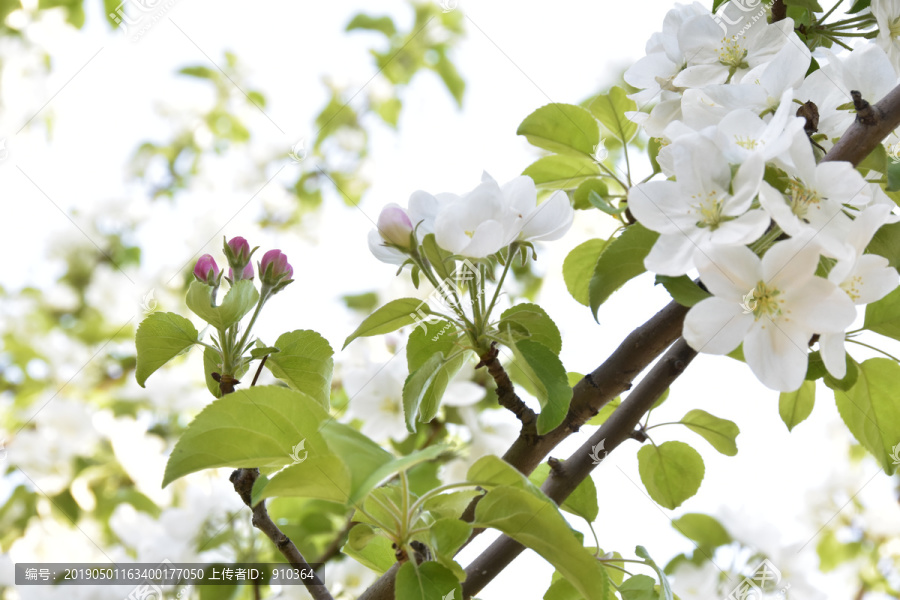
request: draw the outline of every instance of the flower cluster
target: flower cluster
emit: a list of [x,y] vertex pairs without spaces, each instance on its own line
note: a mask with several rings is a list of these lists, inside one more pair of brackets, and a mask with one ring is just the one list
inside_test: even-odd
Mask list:
[[[293,269],[284,253],[276,248],[265,253],[257,266],[263,290],[269,295],[276,293],[292,282]],[[255,272],[251,260],[251,256],[259,247],[251,249],[247,240],[239,235],[224,243],[223,248],[229,267],[227,280],[231,283],[242,280],[253,280]],[[198,260],[193,270],[193,274],[197,281],[204,283],[212,287],[218,287],[224,273],[219,268],[213,256],[209,254],[203,254]]]
[[[848,162],[821,162],[821,157],[855,120],[851,90],[874,103],[898,84],[900,69],[894,34],[862,43],[850,52],[816,51],[816,68],[808,75],[813,56],[795,32],[791,18],[769,24],[766,4],[731,0],[714,15],[698,3],[674,8],[647,44],[647,55],[625,72],[626,81],[640,90],[630,97],[641,107],[655,102],[651,110],[628,115],[662,144],[657,160],[667,180],[645,182],[628,190],[628,209],[642,225],[661,234],[644,262],[649,271],[674,277],[696,272],[712,296],[690,308],[684,327],[684,337],[695,350],[716,354],[730,353],[743,343],[744,358],[757,377],[770,388],[789,392],[800,386],[807,371],[809,349],[816,338],[826,367],[836,379],[846,376],[844,333],[856,317],[856,307],[882,298],[898,285],[898,272],[881,256],[864,252],[879,228],[898,219],[890,212],[894,204],[877,182],[884,179],[886,168],[867,166],[866,178]],[[876,12],[880,22],[900,15],[881,15],[885,7]]]
[[383,209],[377,221],[377,229],[371,231],[368,240],[371,251],[381,261],[392,264],[404,264],[413,248],[427,235],[433,233],[438,246],[456,255],[476,259],[489,257],[516,242],[525,243],[556,240],[563,236],[572,225],[575,213],[565,192],[556,192],[541,204],[537,203],[537,191],[533,180],[525,176],[520,176],[501,186],[485,172],[480,184],[469,192],[462,195],[447,193],[433,195],[423,191],[412,193],[407,210],[392,202]]

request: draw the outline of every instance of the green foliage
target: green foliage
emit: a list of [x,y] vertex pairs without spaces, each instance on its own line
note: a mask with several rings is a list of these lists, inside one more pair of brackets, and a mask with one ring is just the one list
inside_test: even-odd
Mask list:
[[461,588],[456,576],[449,569],[437,562],[429,561],[416,565],[414,560],[403,563],[397,573],[395,583],[395,597],[412,600],[433,600],[445,597],[449,594],[454,593],[452,597],[462,598]]
[[711,296],[708,292],[699,287],[693,280],[686,276],[673,277],[661,275],[656,275],[656,284],[662,284],[676,302],[683,306],[690,307]]
[[708,515],[699,513],[687,513],[672,521],[673,527],[689,539],[693,540],[700,548],[712,549],[729,543],[733,540],[730,535],[718,520]]
[[265,364],[275,376],[285,382],[292,388],[305,393],[319,402],[324,409],[328,410],[331,390],[331,381],[333,369],[333,351],[327,341],[317,332],[309,330],[297,330],[280,335],[274,345],[280,351],[270,355]]
[[557,355],[545,345],[533,340],[522,339],[511,346],[516,359],[511,368],[520,371],[522,376],[531,382],[534,393],[541,405],[541,411],[537,421],[537,433],[542,435],[552,430],[562,422],[568,410],[572,395],[572,390],[568,384],[567,372]]
[[540,343],[557,355],[561,352],[562,340],[558,327],[544,310],[539,305],[527,303],[513,306],[502,313],[498,328],[502,333],[511,332],[514,340],[525,339]]
[[157,312],[150,315],[143,320],[137,331],[135,341],[137,353],[137,360],[135,376],[139,385],[143,387],[149,375],[180,354],[188,350],[199,341],[199,335],[193,324],[187,319],[176,314]]
[[625,91],[619,87],[612,87],[608,93],[599,95],[590,101],[589,106],[591,113],[618,139],[625,145],[634,138],[638,130],[638,125],[627,119],[625,112],[638,110],[635,102],[627,98]]
[[782,419],[789,431],[805,420],[812,412],[815,400],[815,391],[816,387],[814,381],[805,380],[799,389],[792,392],[781,392],[779,399],[779,413]]
[[[589,522],[596,521],[599,511],[596,487],[592,478],[588,477],[583,480],[562,504],[561,509],[584,519]],[[550,466],[545,462],[538,465],[528,478],[535,486],[541,486],[550,474]]]
[[877,301],[866,306],[864,326],[865,328],[885,336],[895,339],[900,340],[900,286],[885,297]]
[[668,441],[658,445],[645,445],[638,452],[639,471],[641,479],[652,499],[665,508],[674,509],[681,505],[684,501],[696,494],[703,479],[705,471],[703,461],[698,452],[684,442]]
[[573,193],[573,205],[575,209],[580,210],[590,209],[596,206],[591,199],[594,195],[604,198],[609,194],[608,186],[600,179],[587,179],[581,183]]
[[845,424],[854,436],[879,462],[888,474],[892,474],[896,468],[892,458],[892,448],[900,442],[900,404],[896,400],[897,381],[900,376],[900,365],[893,361],[885,358],[875,358],[864,361],[859,367],[860,371],[856,384],[848,391],[835,390],[835,398],[839,412]]
[[728,456],[733,456],[737,454],[736,437],[740,432],[738,426],[732,421],[716,417],[705,411],[698,409],[693,409],[682,418],[681,423],[708,441],[716,450]]
[[186,303],[189,309],[217,330],[223,331],[239,321],[254,308],[259,299],[259,294],[251,280],[242,280],[236,282],[228,291],[219,306],[213,304],[212,287],[197,281],[192,281],[186,299]]
[[363,321],[355,331],[346,338],[343,348],[358,337],[367,337],[391,332],[408,325],[414,324],[425,316],[432,313],[427,304],[421,300],[414,298],[402,298],[391,301],[379,308]]
[[574,299],[585,306],[589,306],[589,286],[592,275],[598,260],[608,241],[597,238],[584,242],[573,249],[566,258],[563,264],[563,276],[568,290]]
[[631,279],[645,272],[644,261],[658,237],[658,233],[651,231],[636,223],[627,227],[623,233],[612,241],[601,254],[596,264],[589,286],[589,298],[591,310],[596,321],[599,308],[609,297],[614,292]]
[[[900,268],[900,223],[884,224],[874,235],[866,250],[868,252],[882,256],[888,259],[890,266],[896,268]],[[900,168],[900,163],[890,163],[895,167]]]
[[533,145],[557,153],[572,153],[592,156],[600,139],[599,129],[596,121],[589,112],[580,107],[568,104],[552,103],[539,108],[523,120],[516,133],[525,137]]
[[589,551],[583,546],[560,513],[555,503],[539,492],[535,493],[518,487],[498,486],[489,492],[476,504],[474,527],[490,527],[500,531],[536,552],[549,562],[588,600],[609,600],[609,581],[605,570]]
[[602,173],[599,167],[591,158],[578,155],[553,154],[539,159],[526,168],[522,174],[531,177],[538,188],[555,189],[575,189],[587,181],[592,181]]
[[388,538],[376,534],[372,527],[364,523],[357,523],[349,532],[347,543],[342,547],[342,552],[347,555],[379,573],[383,573],[396,563],[395,553]]
[[622,596],[623,600],[657,600],[659,597],[656,587],[656,582],[653,578],[646,575],[634,575],[624,582],[618,589],[619,592]]

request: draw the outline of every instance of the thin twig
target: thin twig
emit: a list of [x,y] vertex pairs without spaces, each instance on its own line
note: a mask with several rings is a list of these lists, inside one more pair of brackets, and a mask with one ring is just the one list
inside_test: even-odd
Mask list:
[[499,404],[513,413],[522,422],[522,431],[520,435],[531,437],[537,436],[536,427],[537,416],[518,396],[509,377],[498,358],[499,352],[496,347],[497,343],[492,341],[490,349],[480,357],[480,362],[475,366],[476,370],[484,365],[496,383],[496,391]]

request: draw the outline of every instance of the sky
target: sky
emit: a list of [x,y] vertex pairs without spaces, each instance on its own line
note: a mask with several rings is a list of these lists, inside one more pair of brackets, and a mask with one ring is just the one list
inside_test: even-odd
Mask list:
[[[313,118],[328,96],[321,80],[325,74],[367,93],[366,85],[376,74],[367,48],[380,42],[375,34],[342,31],[357,10],[391,14],[402,24],[412,19],[407,4],[395,0],[372,4],[275,0],[255,5],[229,0],[180,0],[136,43],[103,22],[99,2],[88,2],[87,26],[80,32],[63,26],[61,13],[33,26],[30,34],[55,57],[48,78],[21,54],[12,57],[1,81],[0,137],[5,138],[8,155],[0,164],[0,181],[7,218],[0,220],[0,249],[27,259],[5,262],[0,283],[9,290],[28,285],[50,288],[61,267],[50,250],[63,239],[91,238],[84,216],[107,210],[112,219],[136,219],[144,251],[142,268],[110,283],[118,318],[125,321],[151,289],[163,298],[182,282],[177,277],[200,253],[219,253],[221,237],[260,235],[250,243],[284,249],[295,268],[294,300],[280,295],[281,315],[259,324],[258,335],[271,339],[288,326],[317,328],[337,349],[359,320],[336,301],[340,295],[386,288],[394,278],[394,267],[376,262],[367,249],[366,236],[383,204],[405,201],[414,190],[463,192],[477,185],[484,170],[502,182],[519,174],[538,154],[514,131],[525,116],[548,102],[575,103],[607,87],[622,69],[641,56],[648,36],[660,28],[671,1],[459,2],[468,34],[453,55],[467,85],[464,106],[458,109],[435,74],[419,75],[405,92],[399,131],[377,125],[372,138],[371,189],[360,208],[347,207],[332,195],[308,231],[262,232],[251,223],[262,207],[290,201],[273,183],[248,196],[246,181],[288,181],[296,166],[285,157],[292,145],[314,134]],[[816,529],[803,521],[804,495],[830,477],[834,457],[827,448],[837,413],[824,387],[810,421],[789,434],[777,414],[777,394],[762,387],[743,364],[723,357],[700,356],[677,383],[653,422],[676,421],[691,408],[701,408],[740,424],[739,455],[731,458],[717,454],[695,435],[675,426],[655,430],[654,440],[680,439],[698,447],[706,462],[706,477],[698,495],[676,512],[659,509],[646,495],[637,475],[636,443],[628,443],[594,472],[602,509],[596,527],[603,546],[627,553],[642,543],[664,558],[693,547],[670,526],[674,514],[730,509],[765,516],[762,522],[787,542],[807,542]],[[175,72],[185,65],[220,63],[226,49],[238,55],[250,85],[268,95],[265,110],[245,113],[253,144],[222,160],[210,162],[185,203],[148,202],[147,191],[130,180],[128,163],[139,140],[164,140],[183,111],[208,105],[208,92]],[[640,277],[601,308],[598,324],[566,291],[559,271],[566,253],[583,240],[612,233],[612,220],[596,211],[582,213],[569,236],[542,249],[538,267],[548,275],[541,301],[563,332],[563,361],[571,372],[595,369],[626,334],[668,302],[668,295],[647,276]],[[533,598],[535,581],[548,581],[552,567],[528,552],[484,590],[483,598],[507,598],[513,590]],[[285,155],[283,173],[253,172],[261,158]],[[885,490],[891,481],[868,464],[871,489]],[[575,435],[552,454],[564,458],[586,438]]]

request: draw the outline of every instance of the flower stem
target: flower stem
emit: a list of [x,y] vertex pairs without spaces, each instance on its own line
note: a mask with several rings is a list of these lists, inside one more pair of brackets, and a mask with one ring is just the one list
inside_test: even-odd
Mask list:
[[896,362],[900,363],[900,359],[899,359],[888,353],[878,348],[863,342],[859,341],[855,339],[847,338],[846,341],[860,345],[868,348],[878,352],[895,361]]

